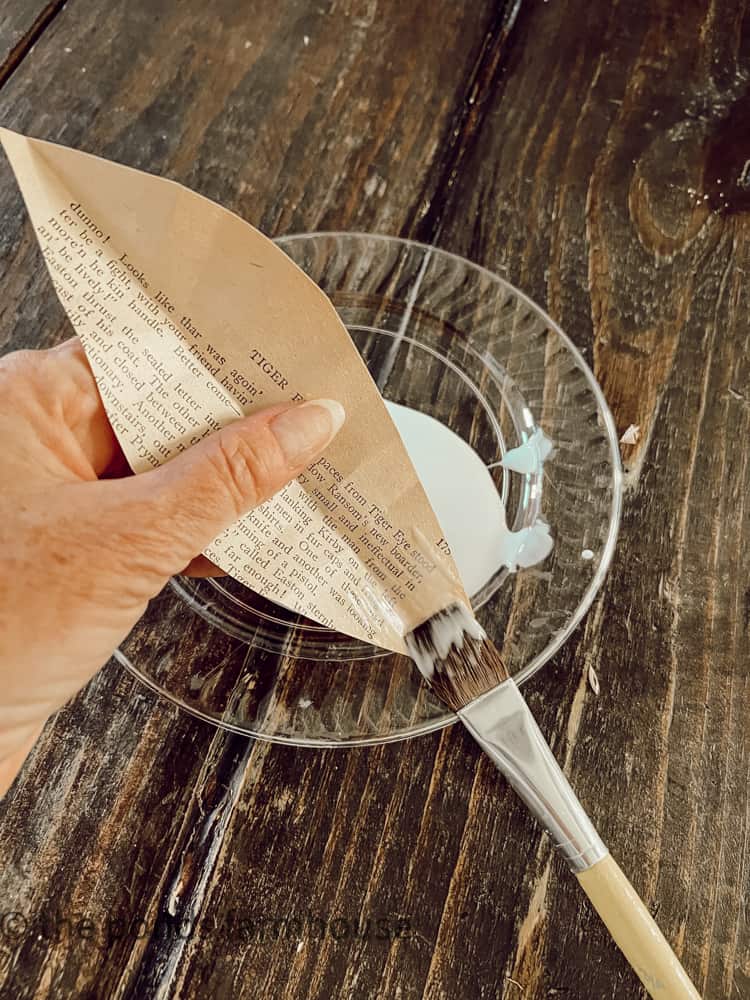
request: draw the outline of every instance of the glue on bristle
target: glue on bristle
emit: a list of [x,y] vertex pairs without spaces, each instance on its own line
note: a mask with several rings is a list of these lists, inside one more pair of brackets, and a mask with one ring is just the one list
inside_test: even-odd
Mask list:
[[432,616],[405,637],[407,652],[438,697],[454,710],[458,710],[477,697],[507,679],[507,671],[498,652],[466,605],[456,602]]
[[407,637],[407,646],[412,650],[408,639],[418,635],[419,657],[413,657],[423,675],[429,680],[434,674],[436,661],[446,660],[452,647],[460,648],[464,641],[466,635],[478,641],[486,639],[486,633],[466,607],[459,603],[455,603],[435,615]]

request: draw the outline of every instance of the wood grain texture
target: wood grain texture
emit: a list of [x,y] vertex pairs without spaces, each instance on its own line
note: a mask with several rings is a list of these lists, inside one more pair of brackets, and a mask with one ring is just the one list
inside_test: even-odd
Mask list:
[[49,26],[62,8],[65,0],[50,0],[46,4],[40,0],[34,0],[28,3],[4,3],[0,9],[0,87],[5,83],[20,64],[30,53],[36,41]]
[[[707,998],[750,996],[748,812],[748,684],[747,547],[748,438],[747,203],[741,175],[750,153],[747,131],[739,127],[748,87],[747,10],[721,5],[628,4],[605,8],[534,6],[521,12],[510,59],[460,181],[463,194],[448,205],[440,241],[497,269],[545,304],[588,357],[608,397],[620,432],[637,423],[641,441],[624,449],[627,488],[624,523],[613,570],[581,634],[530,687],[529,700],[603,833]],[[621,963],[591,961],[607,945],[596,919],[582,908],[542,848],[518,892],[515,940],[502,971],[530,996],[546,996],[578,977],[580,996],[638,996]],[[435,971],[435,995],[456,990],[457,952],[448,947]],[[492,846],[480,823],[471,847],[481,858]],[[602,693],[596,698],[585,681],[589,664],[597,669]],[[481,977],[480,990],[490,994],[496,970]],[[459,908],[473,892],[461,879]],[[544,697],[550,690],[566,692],[557,704]]]
[[[750,357],[747,319],[748,199],[743,172],[750,155],[747,9],[737,3],[525,3],[514,25],[511,7],[381,3],[325,5],[215,2],[84,4],[73,0],[51,22],[0,93],[3,124],[173,176],[234,209],[270,233],[325,227],[372,229],[433,239],[506,275],[546,306],[582,349],[604,385],[620,430],[638,423],[641,439],[628,449],[625,517],[615,565],[585,624],[526,692],[538,720],[601,831],[706,997],[750,999],[750,826],[748,714]],[[534,823],[461,729],[374,750],[301,752],[230,738],[170,709],[111,664],[49,726],[0,811],[1,909],[28,918],[2,923],[0,997],[372,997],[636,999],[644,993]],[[3,349],[53,343],[68,334],[8,170],[0,178],[0,336]],[[598,698],[586,682],[590,665],[601,679]]]

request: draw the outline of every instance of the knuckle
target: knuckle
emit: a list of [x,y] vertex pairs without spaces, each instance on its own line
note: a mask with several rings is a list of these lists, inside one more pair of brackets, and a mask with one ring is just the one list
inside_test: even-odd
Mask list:
[[272,480],[272,467],[267,450],[246,436],[235,432],[225,430],[218,438],[212,457],[220,481],[228,493],[238,516],[260,503],[269,494],[269,487]]
[[60,370],[54,350],[34,350],[22,349],[11,353],[0,359],[0,388],[5,406],[14,411],[25,413],[36,411],[40,407],[49,412],[54,409],[56,401],[67,384],[60,379]]
[[7,355],[0,360],[0,376],[5,392],[24,392],[29,385],[34,383],[38,377],[38,356],[40,352],[28,350],[18,350]]

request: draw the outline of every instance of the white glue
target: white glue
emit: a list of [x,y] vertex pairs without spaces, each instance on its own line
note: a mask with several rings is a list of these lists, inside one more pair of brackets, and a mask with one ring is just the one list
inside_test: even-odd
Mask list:
[[[548,525],[540,520],[518,532],[511,531],[507,525],[504,505],[491,475],[481,458],[465,440],[434,418],[411,408],[387,402],[387,408],[396,425],[442,528],[467,593],[471,596],[477,593],[503,565],[512,571],[541,562],[551,551],[553,544]],[[524,444],[506,455],[507,467],[523,473],[541,470],[541,465],[552,449],[551,444],[539,430]]]

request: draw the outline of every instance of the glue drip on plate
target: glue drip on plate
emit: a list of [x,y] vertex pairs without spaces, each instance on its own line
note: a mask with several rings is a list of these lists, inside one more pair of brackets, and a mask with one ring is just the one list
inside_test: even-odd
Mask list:
[[[470,596],[476,594],[503,565],[512,571],[534,565],[546,558],[553,546],[549,526],[541,519],[517,532],[511,531],[507,524],[504,506],[491,475],[481,458],[465,440],[434,418],[406,406],[387,402],[387,408],[396,425],[443,530],[466,591]],[[551,443],[539,428],[521,446],[508,452],[500,463],[506,468],[523,474],[538,472],[553,448]]]

